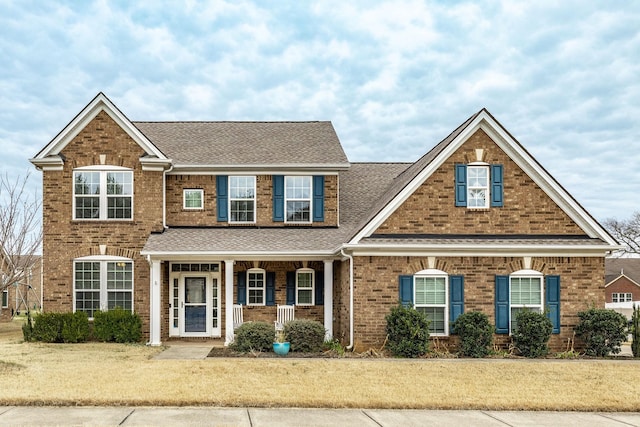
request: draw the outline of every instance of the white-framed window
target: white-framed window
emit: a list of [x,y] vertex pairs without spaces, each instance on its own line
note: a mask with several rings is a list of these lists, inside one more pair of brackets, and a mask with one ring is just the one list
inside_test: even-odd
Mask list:
[[133,261],[126,258],[108,256],[108,257],[92,257],[74,259],[74,311],[85,311],[89,318],[93,318],[95,311],[99,310],[106,311],[117,307],[127,310],[133,311]]
[[236,223],[254,223],[255,221],[256,176],[229,176],[229,222]]
[[200,189],[183,189],[183,209],[188,210],[199,210],[203,209],[204,190]]
[[247,270],[247,305],[265,305],[266,295],[266,280],[265,282],[266,275],[265,270],[256,268]]
[[315,274],[313,269],[305,268],[296,270],[296,305],[315,305]]
[[2,292],[2,296],[1,307],[4,308],[8,308],[9,294],[9,293],[8,289],[4,289]]
[[612,293],[612,302],[615,303],[632,302],[633,300],[633,294],[631,293]]
[[449,301],[448,290],[448,277],[445,273],[435,270],[427,272],[419,272],[414,277],[414,307],[419,311],[425,314],[430,321],[429,327],[431,335],[438,336],[447,336],[449,328],[448,329],[449,308],[447,302]]
[[543,305],[544,304],[543,297],[544,293],[543,284],[543,274],[532,271],[526,272],[516,272],[510,276],[510,284],[509,288],[510,296],[510,334],[517,327],[516,317],[519,312],[526,309],[542,313],[544,308]]
[[312,220],[311,212],[312,212],[312,176],[285,176],[285,222],[304,223],[310,223]]
[[80,168],[73,171],[73,218],[85,220],[131,220],[133,216],[133,172],[128,169],[113,166],[106,170],[99,170],[94,167]]
[[475,166],[469,165],[467,168],[467,208],[489,208],[489,166]]

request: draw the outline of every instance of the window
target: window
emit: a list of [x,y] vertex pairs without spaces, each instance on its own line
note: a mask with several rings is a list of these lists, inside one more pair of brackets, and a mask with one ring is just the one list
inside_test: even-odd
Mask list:
[[312,183],[311,176],[285,176],[285,192],[286,222],[292,222],[311,223],[311,211]]
[[203,209],[203,189],[183,189],[183,208],[189,210]]
[[510,281],[510,333],[514,330],[517,325],[516,318],[518,312],[527,309],[542,313],[543,309],[543,295],[542,276],[511,276]]
[[615,303],[632,302],[633,298],[632,293],[612,293],[612,302]]
[[467,207],[472,208],[489,208],[489,166],[467,166],[467,200],[468,202]]
[[129,170],[100,171],[92,169],[74,171],[74,219],[94,219],[98,220],[111,219],[132,219],[133,191],[133,172]]
[[229,179],[229,198],[230,222],[255,222],[255,194],[256,180],[254,176],[231,176]]
[[265,305],[265,271],[261,269],[251,269],[247,271],[247,301],[248,305]]
[[310,269],[300,269],[296,271],[296,305],[314,305],[314,270]]
[[448,308],[447,304],[448,298],[448,288],[447,283],[448,279],[446,275],[416,275],[414,278],[414,305],[417,310],[423,312],[430,321],[430,333],[434,335],[446,335],[448,330]]
[[74,261],[74,294],[75,300],[74,305],[75,311],[84,311],[92,319],[96,310],[109,310],[117,307],[132,311],[133,307],[132,301],[133,285],[133,261],[126,259],[117,259],[113,257],[106,260],[95,259],[90,257]]
[[6,289],[2,291],[2,299],[1,304],[2,302],[2,308],[8,308],[8,299],[9,301],[8,289]]

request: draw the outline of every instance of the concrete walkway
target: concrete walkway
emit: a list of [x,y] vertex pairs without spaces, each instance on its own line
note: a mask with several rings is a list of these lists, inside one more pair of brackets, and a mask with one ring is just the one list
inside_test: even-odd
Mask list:
[[351,426],[357,427],[406,426],[555,426],[640,426],[640,413],[613,413],[470,411],[347,409],[242,408],[175,407],[0,407],[0,426],[46,426],[61,425],[136,426],[140,425],[167,426],[185,425],[190,426],[238,426],[242,427],[281,426]]

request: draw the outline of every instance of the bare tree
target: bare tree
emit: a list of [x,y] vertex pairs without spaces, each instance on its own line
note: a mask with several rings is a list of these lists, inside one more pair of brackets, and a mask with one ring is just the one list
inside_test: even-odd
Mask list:
[[640,254],[640,212],[635,212],[630,219],[626,220],[608,219],[604,222],[604,225],[613,236],[626,248],[621,251],[624,253]]
[[23,177],[19,176],[13,180],[6,174],[0,176],[0,291],[4,290],[9,286],[24,279],[23,277],[38,258],[42,240],[41,209],[41,199],[36,192],[29,194],[28,187],[29,173]]

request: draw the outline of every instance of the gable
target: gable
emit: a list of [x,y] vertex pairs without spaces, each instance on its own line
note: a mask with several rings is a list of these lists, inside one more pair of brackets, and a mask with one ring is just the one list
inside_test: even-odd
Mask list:
[[145,170],[162,170],[168,167],[171,162],[149,139],[132,124],[129,120],[103,93],[99,93],[71,122],[30,161],[37,167],[46,170],[63,170],[64,158],[61,154],[65,147],[99,115],[106,115],[142,149],[141,162]]
[[[585,235],[584,231],[481,129],[478,129],[393,212],[372,234],[486,234],[489,229],[493,235]],[[503,165],[503,206],[477,209],[455,206],[455,165],[460,164],[469,164],[478,161],[492,165]]]
[[[560,220],[574,229],[579,228],[579,234],[604,242],[609,250],[617,249],[618,245],[614,238],[592,217],[584,209],[567,191],[550,176],[547,171],[484,109],[468,120],[409,169],[412,175],[402,177],[402,185],[398,187],[392,186],[392,196],[384,199],[385,204],[375,207],[366,223],[362,225],[349,242],[355,245],[361,240],[372,235],[408,200],[416,193],[417,199],[422,206],[440,203],[429,191],[429,186],[422,187],[427,180],[436,174],[432,183],[442,186],[451,186],[453,174],[448,177],[438,176],[437,172],[448,162],[450,168],[455,161],[455,156],[459,156],[461,147],[472,146],[475,138],[477,144],[486,145],[497,153],[501,152],[508,158],[504,161],[515,171],[514,165],[520,169],[523,180],[531,180],[527,185],[533,188],[532,183],[550,199],[562,213],[555,209],[548,214],[556,216],[553,221]],[[484,219],[478,222],[484,225],[481,233],[487,233],[489,222]],[[442,211],[440,223],[446,222],[448,213]],[[406,227],[406,224],[397,224],[398,232],[402,233],[401,227]],[[533,200],[540,201],[545,199],[538,194]],[[441,203],[450,203],[453,207],[453,199],[448,199]],[[475,159],[475,148],[471,154],[471,160]],[[463,209],[459,215],[467,215],[467,210]],[[452,190],[446,197],[453,198],[454,194]],[[563,235],[571,234],[564,230]],[[524,206],[521,211],[527,213]],[[409,217],[408,221],[417,221]],[[470,154],[462,153],[463,157]],[[454,161],[449,160],[453,155]],[[471,234],[465,230],[464,234]]]

